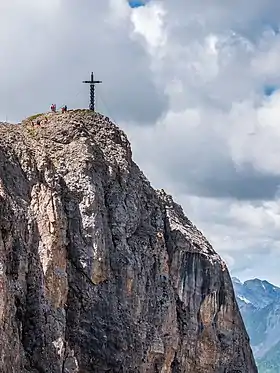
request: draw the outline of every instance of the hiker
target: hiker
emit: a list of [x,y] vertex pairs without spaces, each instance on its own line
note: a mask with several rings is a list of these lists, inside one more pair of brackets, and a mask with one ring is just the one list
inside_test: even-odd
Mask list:
[[67,105],[66,105],[62,107],[62,113],[65,113],[67,110]]
[[51,110],[52,112],[56,112],[56,104],[52,104],[51,106]]

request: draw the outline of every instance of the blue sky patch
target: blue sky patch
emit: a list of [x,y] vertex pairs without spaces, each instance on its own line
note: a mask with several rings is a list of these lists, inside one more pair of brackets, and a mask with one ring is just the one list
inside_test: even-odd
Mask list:
[[145,5],[146,1],[144,0],[129,0],[128,2],[131,8],[137,8]]
[[278,87],[274,85],[266,85],[264,88],[264,94],[267,96],[271,96],[277,89],[278,91]]

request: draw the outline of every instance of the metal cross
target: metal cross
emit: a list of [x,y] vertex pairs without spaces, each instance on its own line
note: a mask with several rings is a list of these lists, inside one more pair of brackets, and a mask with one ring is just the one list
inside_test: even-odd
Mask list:
[[94,75],[92,71],[91,76],[91,80],[89,81],[83,81],[83,83],[90,84],[90,100],[89,109],[95,111],[95,84],[103,83],[101,82],[103,81],[95,80],[94,79]]

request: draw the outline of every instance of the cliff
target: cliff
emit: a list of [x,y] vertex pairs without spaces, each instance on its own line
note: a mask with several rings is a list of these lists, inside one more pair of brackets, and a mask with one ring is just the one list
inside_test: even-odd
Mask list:
[[39,117],[42,126],[31,126],[31,118],[18,125],[0,124],[0,373],[106,373],[253,373],[257,371],[235,297],[227,268],[205,238],[184,215],[182,209],[163,191],[155,191],[133,160],[130,145],[124,133],[102,115],[85,110],[77,110],[62,114],[49,114]]

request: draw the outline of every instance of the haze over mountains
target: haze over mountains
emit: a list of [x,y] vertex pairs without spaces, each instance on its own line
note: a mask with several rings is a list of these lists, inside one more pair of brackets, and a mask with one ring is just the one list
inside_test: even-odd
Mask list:
[[238,278],[233,277],[233,283],[238,303],[251,341],[251,345],[259,368],[259,373],[280,373],[280,288],[264,280],[256,279],[249,280],[242,283]]

